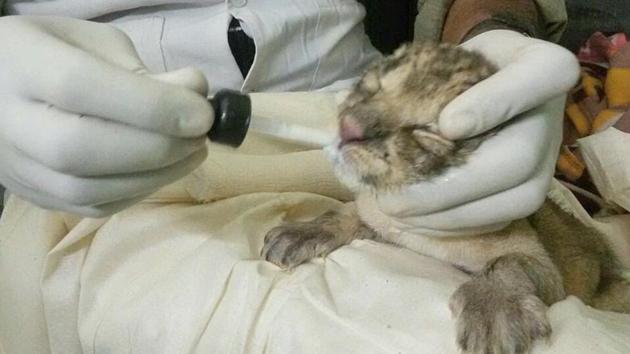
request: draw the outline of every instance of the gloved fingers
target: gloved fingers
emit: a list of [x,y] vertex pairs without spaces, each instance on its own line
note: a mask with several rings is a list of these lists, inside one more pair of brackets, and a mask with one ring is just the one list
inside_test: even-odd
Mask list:
[[138,55],[132,41],[125,33],[112,25],[101,23],[70,18],[64,18],[48,16],[20,16],[9,20],[14,22],[12,30],[15,32],[20,31],[20,39],[24,40],[23,34],[29,34],[41,37],[47,35],[53,36],[62,41],[67,42],[103,59],[137,73],[147,72],[145,67]]
[[49,169],[24,155],[19,151],[8,145],[0,145],[0,162],[6,167],[8,178],[16,181],[33,190],[42,191],[55,198],[62,200],[67,204],[79,206],[86,206],[106,204],[132,198],[156,191],[157,189],[186,175],[203,162],[208,153],[206,149],[195,152],[191,156],[176,163],[158,170],[129,174],[113,175],[97,177],[79,177],[66,175]]
[[209,88],[208,83],[201,71],[192,67],[186,67],[181,69],[173,71],[156,74],[148,74],[147,76],[157,80],[175,85],[184,87],[196,92],[205,97],[208,95]]
[[[459,45],[463,48],[471,51],[475,51],[480,53],[493,62],[499,68],[503,68],[519,58],[528,46],[534,41],[538,42],[539,40],[524,35],[515,31],[509,30],[497,29],[480,33]],[[544,41],[539,42],[548,43]]]
[[518,115],[568,91],[576,83],[579,73],[579,66],[576,57],[565,49],[552,43],[525,37],[515,32],[502,30],[497,30],[479,34],[463,46],[479,51],[502,66],[498,72],[467,90],[448,104],[440,114],[439,123],[440,132],[449,139],[462,139],[480,134]]
[[[547,161],[542,165],[547,165],[539,170],[531,179],[510,189],[451,208],[447,210],[429,214],[396,219],[401,225],[401,230],[415,233],[420,232],[433,233],[437,231],[455,232],[459,234],[465,234],[470,229],[486,228],[490,225],[500,225],[529,216],[541,206],[545,199],[552,177],[547,173],[549,162]],[[553,159],[548,159],[553,162]]]
[[[525,113],[519,118],[502,128],[499,132],[482,143],[479,148],[472,153],[464,165],[448,169],[445,173],[428,181],[404,187],[400,191],[380,194],[376,197],[379,207],[385,214],[399,218],[430,214],[449,210],[459,205],[466,204],[516,187],[528,180],[536,173],[542,162],[551,156],[553,160],[557,156],[562,130],[562,110],[565,97],[559,97],[535,109]],[[542,172],[549,176],[553,175],[553,165]]]
[[7,96],[0,96],[0,105],[5,109],[0,120],[0,137],[43,165],[62,174],[77,176],[93,176],[130,173],[154,170],[168,166],[186,158],[192,154],[205,148],[205,137],[185,139],[167,136],[90,116],[81,116],[63,111],[44,103],[30,102]]
[[[37,46],[23,44],[15,44],[25,54],[8,62],[8,76],[14,91],[23,97],[48,103],[67,111],[94,116],[177,137],[198,137],[203,135],[209,130],[213,120],[212,109],[206,97],[188,89],[156,80],[130,71],[84,51],[53,37],[47,41],[40,40]],[[198,71],[193,76],[189,70],[185,77],[196,82],[205,80]]]
[[85,217],[96,218],[106,217],[124,209],[140,201],[145,198],[150,194],[143,195],[106,204],[81,206],[70,204],[65,201],[40,191],[35,190],[22,184],[18,181],[3,179],[8,181],[6,187],[15,195],[45,209],[71,213]]

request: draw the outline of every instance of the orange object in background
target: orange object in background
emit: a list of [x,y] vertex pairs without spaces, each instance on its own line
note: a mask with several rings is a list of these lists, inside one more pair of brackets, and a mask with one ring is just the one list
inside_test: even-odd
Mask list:
[[622,116],[624,112],[619,110],[611,109],[605,109],[600,112],[594,119],[592,123],[592,127],[593,133],[599,132],[609,127],[614,125],[618,119]]
[[566,115],[571,121],[578,134],[579,137],[583,137],[589,135],[591,131],[591,122],[576,103],[569,103],[566,108]]
[[630,106],[630,68],[620,68],[612,67],[608,72],[605,83],[605,91],[609,107],[626,107]]
[[565,146],[563,146],[561,151],[557,162],[557,166],[558,170],[562,171],[564,175],[568,180],[572,181],[576,181],[583,176],[586,166],[580,159],[576,156]]
[[603,85],[602,81],[584,71],[582,73],[582,86],[585,93],[588,97],[594,97],[599,96],[599,92],[603,89]]

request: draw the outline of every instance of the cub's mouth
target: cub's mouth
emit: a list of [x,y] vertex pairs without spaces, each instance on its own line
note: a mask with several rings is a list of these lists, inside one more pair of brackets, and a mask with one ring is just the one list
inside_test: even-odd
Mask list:
[[340,138],[338,144],[337,142],[337,147],[340,149],[345,148],[343,147],[349,146],[356,145],[354,146],[360,145],[365,143],[370,139],[364,138],[355,138],[351,139],[345,140],[341,139]]
[[356,192],[362,189],[363,185],[360,174],[354,161],[346,152],[362,145],[364,141],[343,141],[338,137],[334,143],[324,148],[324,152],[331,163],[335,175],[339,181],[353,192]]
[[388,159],[382,153],[384,140],[389,136],[365,137],[355,137],[349,138],[340,134],[334,142],[323,150],[332,164],[335,174],[339,181],[355,193],[360,190],[371,189],[375,188],[374,182],[381,178],[369,177],[379,175],[390,170]]

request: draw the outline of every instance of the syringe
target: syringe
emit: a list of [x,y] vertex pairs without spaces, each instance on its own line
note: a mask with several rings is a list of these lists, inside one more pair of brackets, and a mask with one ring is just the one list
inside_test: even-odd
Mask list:
[[249,129],[261,134],[285,141],[300,143],[316,147],[322,147],[331,144],[335,138],[335,134],[324,130],[312,128],[302,125],[273,120],[253,113],[251,100],[249,96],[233,90],[220,90],[209,100],[215,112],[215,120],[212,127],[207,136],[213,142],[231,146],[236,148],[240,146],[244,140]]

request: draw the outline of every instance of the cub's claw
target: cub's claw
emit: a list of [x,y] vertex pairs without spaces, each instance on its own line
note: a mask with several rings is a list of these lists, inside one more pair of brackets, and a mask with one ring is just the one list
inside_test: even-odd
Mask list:
[[267,233],[261,254],[264,259],[281,267],[290,269],[319,256],[324,256],[340,246],[336,239],[335,235],[316,222],[298,223],[284,225],[274,228]]
[[450,307],[457,320],[457,341],[463,353],[468,354],[524,354],[529,352],[535,340],[549,337],[551,333],[551,327],[546,316],[546,306],[538,297],[529,293],[520,293],[501,288],[489,281],[474,279],[463,285],[451,296]]

